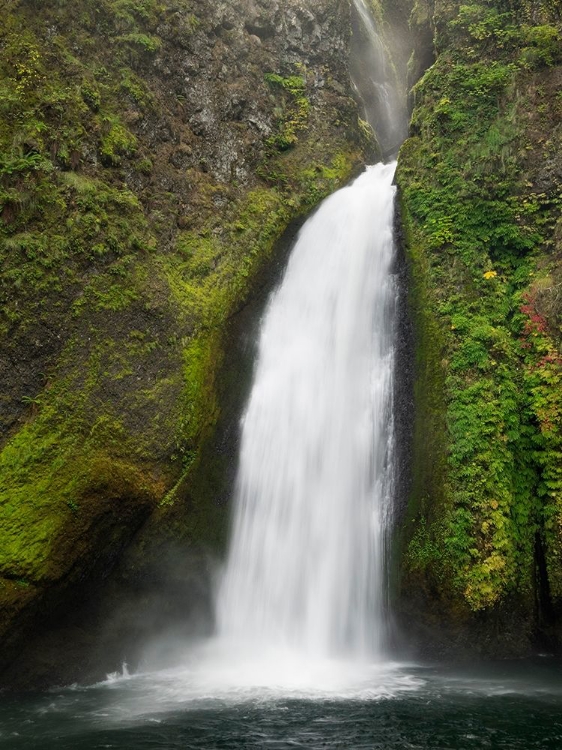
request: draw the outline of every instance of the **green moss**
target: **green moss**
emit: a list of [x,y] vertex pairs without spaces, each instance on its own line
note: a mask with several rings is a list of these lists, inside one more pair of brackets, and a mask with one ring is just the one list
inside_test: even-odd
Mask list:
[[[528,368],[534,371],[540,359],[530,355],[521,305],[529,283],[551,241],[558,202],[555,184],[548,193],[535,190],[529,151],[537,163],[549,157],[535,132],[547,129],[554,101],[530,124],[526,116],[537,84],[528,78],[528,66],[520,52],[536,34],[546,49],[556,35],[519,26],[512,12],[482,4],[461,5],[440,19],[443,49],[436,62],[415,87],[415,107],[412,120],[413,134],[401,152],[398,178],[412,270],[418,337],[418,360],[414,487],[405,574],[440,579],[442,593],[475,610],[493,607],[515,592],[530,601],[535,573],[535,535],[551,538],[560,532],[557,520],[547,532],[543,516],[559,517],[557,489],[546,490],[545,464],[554,465],[558,456],[558,436],[550,443],[537,435],[537,386],[530,386]],[[551,582],[557,581],[555,556],[551,555]],[[543,376],[557,379],[551,362]],[[557,413],[554,401],[545,408]],[[553,342],[547,354],[554,356]]]
[[161,41],[158,37],[136,32],[138,33],[131,33],[118,37],[118,41],[131,45],[145,52],[154,53],[160,49],[161,45]]
[[89,108],[94,112],[98,112],[101,104],[101,95],[99,89],[96,85],[95,82],[86,80],[81,86],[80,91],[82,98]]
[[58,578],[61,574],[61,561],[57,545],[61,545],[61,534],[71,539],[80,534],[82,516],[90,511],[82,505],[91,501],[91,495],[118,496],[124,492],[150,497],[158,486],[134,464],[109,455],[107,451],[113,445],[121,453],[125,452],[127,435],[118,420],[101,416],[88,429],[78,430],[73,420],[64,421],[51,407],[45,407],[33,422],[24,427],[0,454],[0,510],[2,521],[0,533],[0,567],[5,577],[28,579],[35,582]]
[[182,408],[180,429],[182,433],[182,439],[181,443],[183,451],[192,455],[201,439],[201,434],[207,425],[215,420],[218,410],[218,406],[213,387],[213,377],[218,368],[217,358],[220,352],[216,334],[203,334],[192,340],[184,351],[184,375],[185,385],[184,394],[185,402]]
[[104,134],[102,135],[100,147],[100,155],[103,163],[108,166],[118,166],[121,162],[123,157],[132,157],[136,151],[137,143],[135,136],[128,131],[115,116],[107,116],[103,118],[103,126]]
[[280,89],[287,94],[283,101],[277,124],[277,132],[268,139],[268,145],[282,151],[289,149],[297,143],[299,134],[307,125],[310,107],[309,101],[306,95],[306,78],[299,75],[283,77],[275,73],[266,73],[265,79],[273,89]]

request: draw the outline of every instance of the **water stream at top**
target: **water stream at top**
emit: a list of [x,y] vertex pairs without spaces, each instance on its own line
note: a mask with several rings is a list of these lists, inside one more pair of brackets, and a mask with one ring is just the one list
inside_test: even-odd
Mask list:
[[376,23],[366,0],[353,0],[354,29],[350,67],[352,82],[359,98],[364,117],[374,129],[383,153],[388,156],[396,154],[403,140],[407,137],[408,123],[406,92],[399,83],[397,72],[389,56],[389,52],[378,31]]

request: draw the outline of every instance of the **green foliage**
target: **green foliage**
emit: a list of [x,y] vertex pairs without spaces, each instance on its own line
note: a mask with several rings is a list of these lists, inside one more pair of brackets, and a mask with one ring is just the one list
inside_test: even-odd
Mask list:
[[93,112],[98,112],[101,104],[101,94],[94,82],[86,80],[81,87],[81,95],[84,101]]
[[298,76],[283,77],[274,73],[266,73],[265,79],[273,89],[280,89],[288,94],[284,99],[282,111],[279,117],[277,127],[279,131],[268,140],[269,145],[283,151],[289,149],[297,143],[299,132],[306,128],[310,108],[310,104],[306,96],[306,81],[304,77]]
[[536,490],[537,497],[540,503],[540,526],[546,544],[549,581],[553,597],[562,597],[562,482],[562,357],[559,344],[555,339],[546,319],[537,309],[541,279],[537,279],[524,296],[521,312],[524,317],[522,336],[522,345],[524,352],[524,373],[530,408],[536,428],[533,432],[531,447],[533,458],[539,469],[539,479]]
[[100,152],[102,162],[107,166],[116,166],[120,165],[123,157],[130,157],[134,155],[137,145],[137,141],[134,135],[129,132],[115,116],[106,116],[103,121],[103,128],[105,132],[101,139]]
[[558,62],[562,61],[562,35],[559,29],[550,25],[542,25],[544,26],[524,27],[523,31],[525,40],[528,45],[522,51],[522,58],[525,64],[533,66],[542,65],[551,66]]
[[18,173],[22,173],[40,170],[47,171],[51,171],[52,167],[52,163],[37,153],[28,153],[22,156],[3,154],[0,155],[0,175],[6,175],[11,176]]
[[[460,5],[458,15],[450,22],[449,27],[455,34],[456,49],[475,62],[483,52],[492,56],[495,50],[507,55],[524,67],[550,66],[560,61],[562,54],[560,28],[551,24],[534,25],[522,24],[512,9],[502,13],[496,4],[474,3],[469,5]],[[530,16],[536,19],[536,12]]]
[[[537,66],[555,65],[560,48],[558,28],[521,26],[511,10],[493,4],[461,4],[444,29],[448,46],[414,89],[413,135],[402,148],[398,177],[417,296],[422,295],[425,314],[418,322],[418,392],[439,389],[432,405],[421,403],[416,430],[416,472],[412,519],[422,519],[418,530],[412,520],[406,566],[414,576],[438,577],[446,594],[476,610],[494,606],[512,592],[529,597],[534,579],[534,545],[537,532],[547,539],[550,578],[559,597],[561,549],[559,408],[559,359],[555,343],[546,344],[544,331],[528,342],[527,324],[521,314],[523,294],[552,235],[558,198],[533,189],[534,181],[525,170],[527,152],[542,145],[526,141],[526,113],[533,107],[526,98],[534,95],[534,83],[529,83],[527,47],[537,50]],[[424,442],[441,419],[447,427],[442,441],[428,450]],[[536,164],[548,157],[535,153]]]
[[139,48],[143,51],[150,53],[155,53],[161,48],[161,40],[156,37],[141,33],[131,33],[118,37],[118,41],[124,42]]
[[408,567],[414,572],[427,570],[429,568],[439,571],[442,567],[443,559],[446,553],[444,548],[436,542],[434,535],[429,531],[425,517],[421,516],[417,521],[415,530],[408,547],[407,554]]
[[450,28],[457,32],[464,32],[472,43],[479,43],[479,47],[483,46],[487,51],[492,45],[500,49],[510,48],[516,44],[519,38],[518,30],[511,13],[501,13],[496,7],[475,3],[470,5],[460,5],[457,18],[451,22]]

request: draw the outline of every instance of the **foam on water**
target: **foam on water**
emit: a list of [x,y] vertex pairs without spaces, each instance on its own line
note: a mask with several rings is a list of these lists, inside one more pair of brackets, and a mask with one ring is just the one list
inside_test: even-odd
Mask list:
[[190,652],[189,662],[177,668],[155,672],[142,672],[119,680],[111,679],[94,687],[94,692],[107,692],[107,699],[99,716],[109,722],[128,722],[140,717],[157,716],[177,711],[191,711],[229,705],[277,703],[288,700],[360,702],[384,700],[417,691],[425,684],[424,680],[402,666],[391,662],[358,666],[343,660],[329,660],[303,665],[298,654],[274,652],[265,659],[263,654],[240,661],[233,660],[227,643],[208,642],[198,653]]
[[[189,662],[180,669],[113,676],[108,683],[10,699],[7,695],[0,704],[0,747],[25,750],[95,750],[101,747],[137,750],[142,747],[180,750],[216,747],[247,749],[307,747],[403,750],[407,747],[432,750],[436,747],[471,748],[508,747],[512,750],[559,748],[561,739],[560,700],[562,688],[558,664],[499,664],[464,671],[452,668],[389,664],[363,668],[363,686],[355,669],[346,687],[339,667],[335,668],[337,689],[327,680],[324,693],[319,685],[295,684],[293,669],[285,687],[242,686],[237,677],[232,688],[220,662],[222,646],[208,643],[201,649],[190,650]],[[312,682],[326,675],[317,673]]]

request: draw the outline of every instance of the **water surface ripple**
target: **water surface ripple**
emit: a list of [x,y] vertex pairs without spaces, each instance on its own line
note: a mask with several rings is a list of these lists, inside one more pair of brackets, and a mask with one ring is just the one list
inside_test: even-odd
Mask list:
[[0,708],[0,750],[97,750],[101,748],[135,750],[223,748],[234,749],[346,748],[350,750],[479,750],[483,748],[513,750],[558,750],[562,745],[562,679],[559,666],[546,662],[535,664],[502,664],[470,671],[408,665],[389,665],[378,675],[388,687],[381,691],[376,669],[371,676],[370,694],[368,684],[334,694],[306,692],[299,698],[299,690],[226,689],[205,695],[196,668],[122,677],[114,676],[97,686],[69,688],[23,699],[3,699]]

